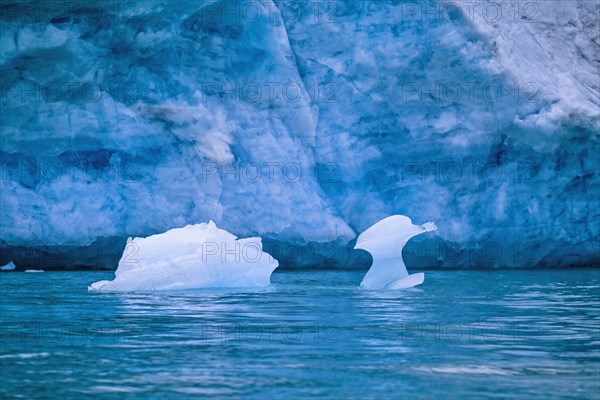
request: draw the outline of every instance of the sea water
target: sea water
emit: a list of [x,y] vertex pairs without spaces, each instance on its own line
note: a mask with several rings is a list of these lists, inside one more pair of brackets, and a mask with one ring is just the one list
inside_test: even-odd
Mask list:
[[370,291],[357,288],[365,272],[333,271],[274,272],[270,288],[251,289],[124,293],[89,293],[88,284],[103,279],[111,279],[113,272],[47,272],[42,274],[0,273],[0,396],[10,398],[139,398],[183,398],[198,397],[259,399],[276,398],[447,398],[498,399],[517,398],[540,399],[556,398],[589,399],[600,398],[600,270],[427,271],[424,285],[397,291]]

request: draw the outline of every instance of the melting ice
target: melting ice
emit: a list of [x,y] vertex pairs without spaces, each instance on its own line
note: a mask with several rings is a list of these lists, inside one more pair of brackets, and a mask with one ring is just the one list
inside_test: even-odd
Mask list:
[[169,230],[164,233],[142,238],[129,239],[116,271],[114,280],[110,281],[105,280],[93,283],[88,289],[92,291],[121,291],[186,289],[217,287],[261,287],[269,285],[271,273],[278,267],[278,261],[262,250],[261,238],[256,237],[241,239],[223,229],[219,229],[213,221]]
[[409,275],[402,257],[402,249],[409,239],[423,233],[436,230],[436,225],[431,221],[419,226],[413,224],[411,219],[402,215],[394,215],[380,221],[369,228],[358,237],[355,249],[367,250],[373,257],[373,263],[361,283],[361,288],[370,289],[397,289],[413,287],[424,282],[424,274],[420,273]]

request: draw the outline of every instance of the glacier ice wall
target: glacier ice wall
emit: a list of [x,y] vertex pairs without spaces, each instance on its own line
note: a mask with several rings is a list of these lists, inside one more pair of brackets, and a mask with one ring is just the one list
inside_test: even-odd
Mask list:
[[368,257],[350,250],[357,233],[390,214],[406,214],[417,223],[435,219],[438,234],[405,247],[406,264],[436,267],[553,266],[581,265],[599,262],[599,210],[600,46],[598,1],[437,2],[361,1],[146,1],[132,2],[64,2],[2,1],[0,48],[1,132],[0,264],[14,259],[17,265],[115,266],[128,236],[144,236],[210,220],[241,237],[263,236],[266,250],[286,266],[353,266],[368,263]]

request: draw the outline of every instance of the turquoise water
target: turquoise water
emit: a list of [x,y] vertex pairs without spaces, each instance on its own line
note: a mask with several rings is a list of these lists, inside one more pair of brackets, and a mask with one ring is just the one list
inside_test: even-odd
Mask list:
[[279,398],[448,398],[497,399],[600,398],[600,270],[561,271],[449,271],[427,272],[424,285],[412,289],[389,292],[370,292],[356,289],[364,273],[341,271],[303,272],[275,272],[271,288],[258,290],[226,290],[116,294],[87,293],[86,286],[95,280],[110,279],[113,273],[95,272],[0,273],[0,315],[1,319],[0,392],[5,398],[187,398],[196,397],[260,399]]

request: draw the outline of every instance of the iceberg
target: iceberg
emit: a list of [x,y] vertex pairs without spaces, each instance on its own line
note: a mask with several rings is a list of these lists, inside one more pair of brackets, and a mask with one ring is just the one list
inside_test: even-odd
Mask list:
[[246,287],[262,287],[270,285],[270,275],[278,266],[278,261],[263,251],[261,238],[257,237],[241,239],[225,230],[220,230],[212,220],[208,223],[203,223],[172,229],[164,233],[142,238],[129,238],[115,273],[115,279],[111,281],[104,280],[94,283],[88,287],[88,291],[132,291]]
[[[373,257],[373,264],[361,282],[360,287],[366,289],[399,289],[413,287],[424,282],[424,273],[409,274],[402,258],[402,249],[409,239],[420,234],[436,230],[436,226],[432,221],[419,226],[413,224],[411,219],[402,215],[393,215],[378,222],[369,228],[360,235],[354,248],[368,251]],[[398,253],[398,245],[400,250]]]
[[0,270],[5,271],[11,271],[15,269],[16,268],[15,264],[11,261],[9,263],[0,267]]

